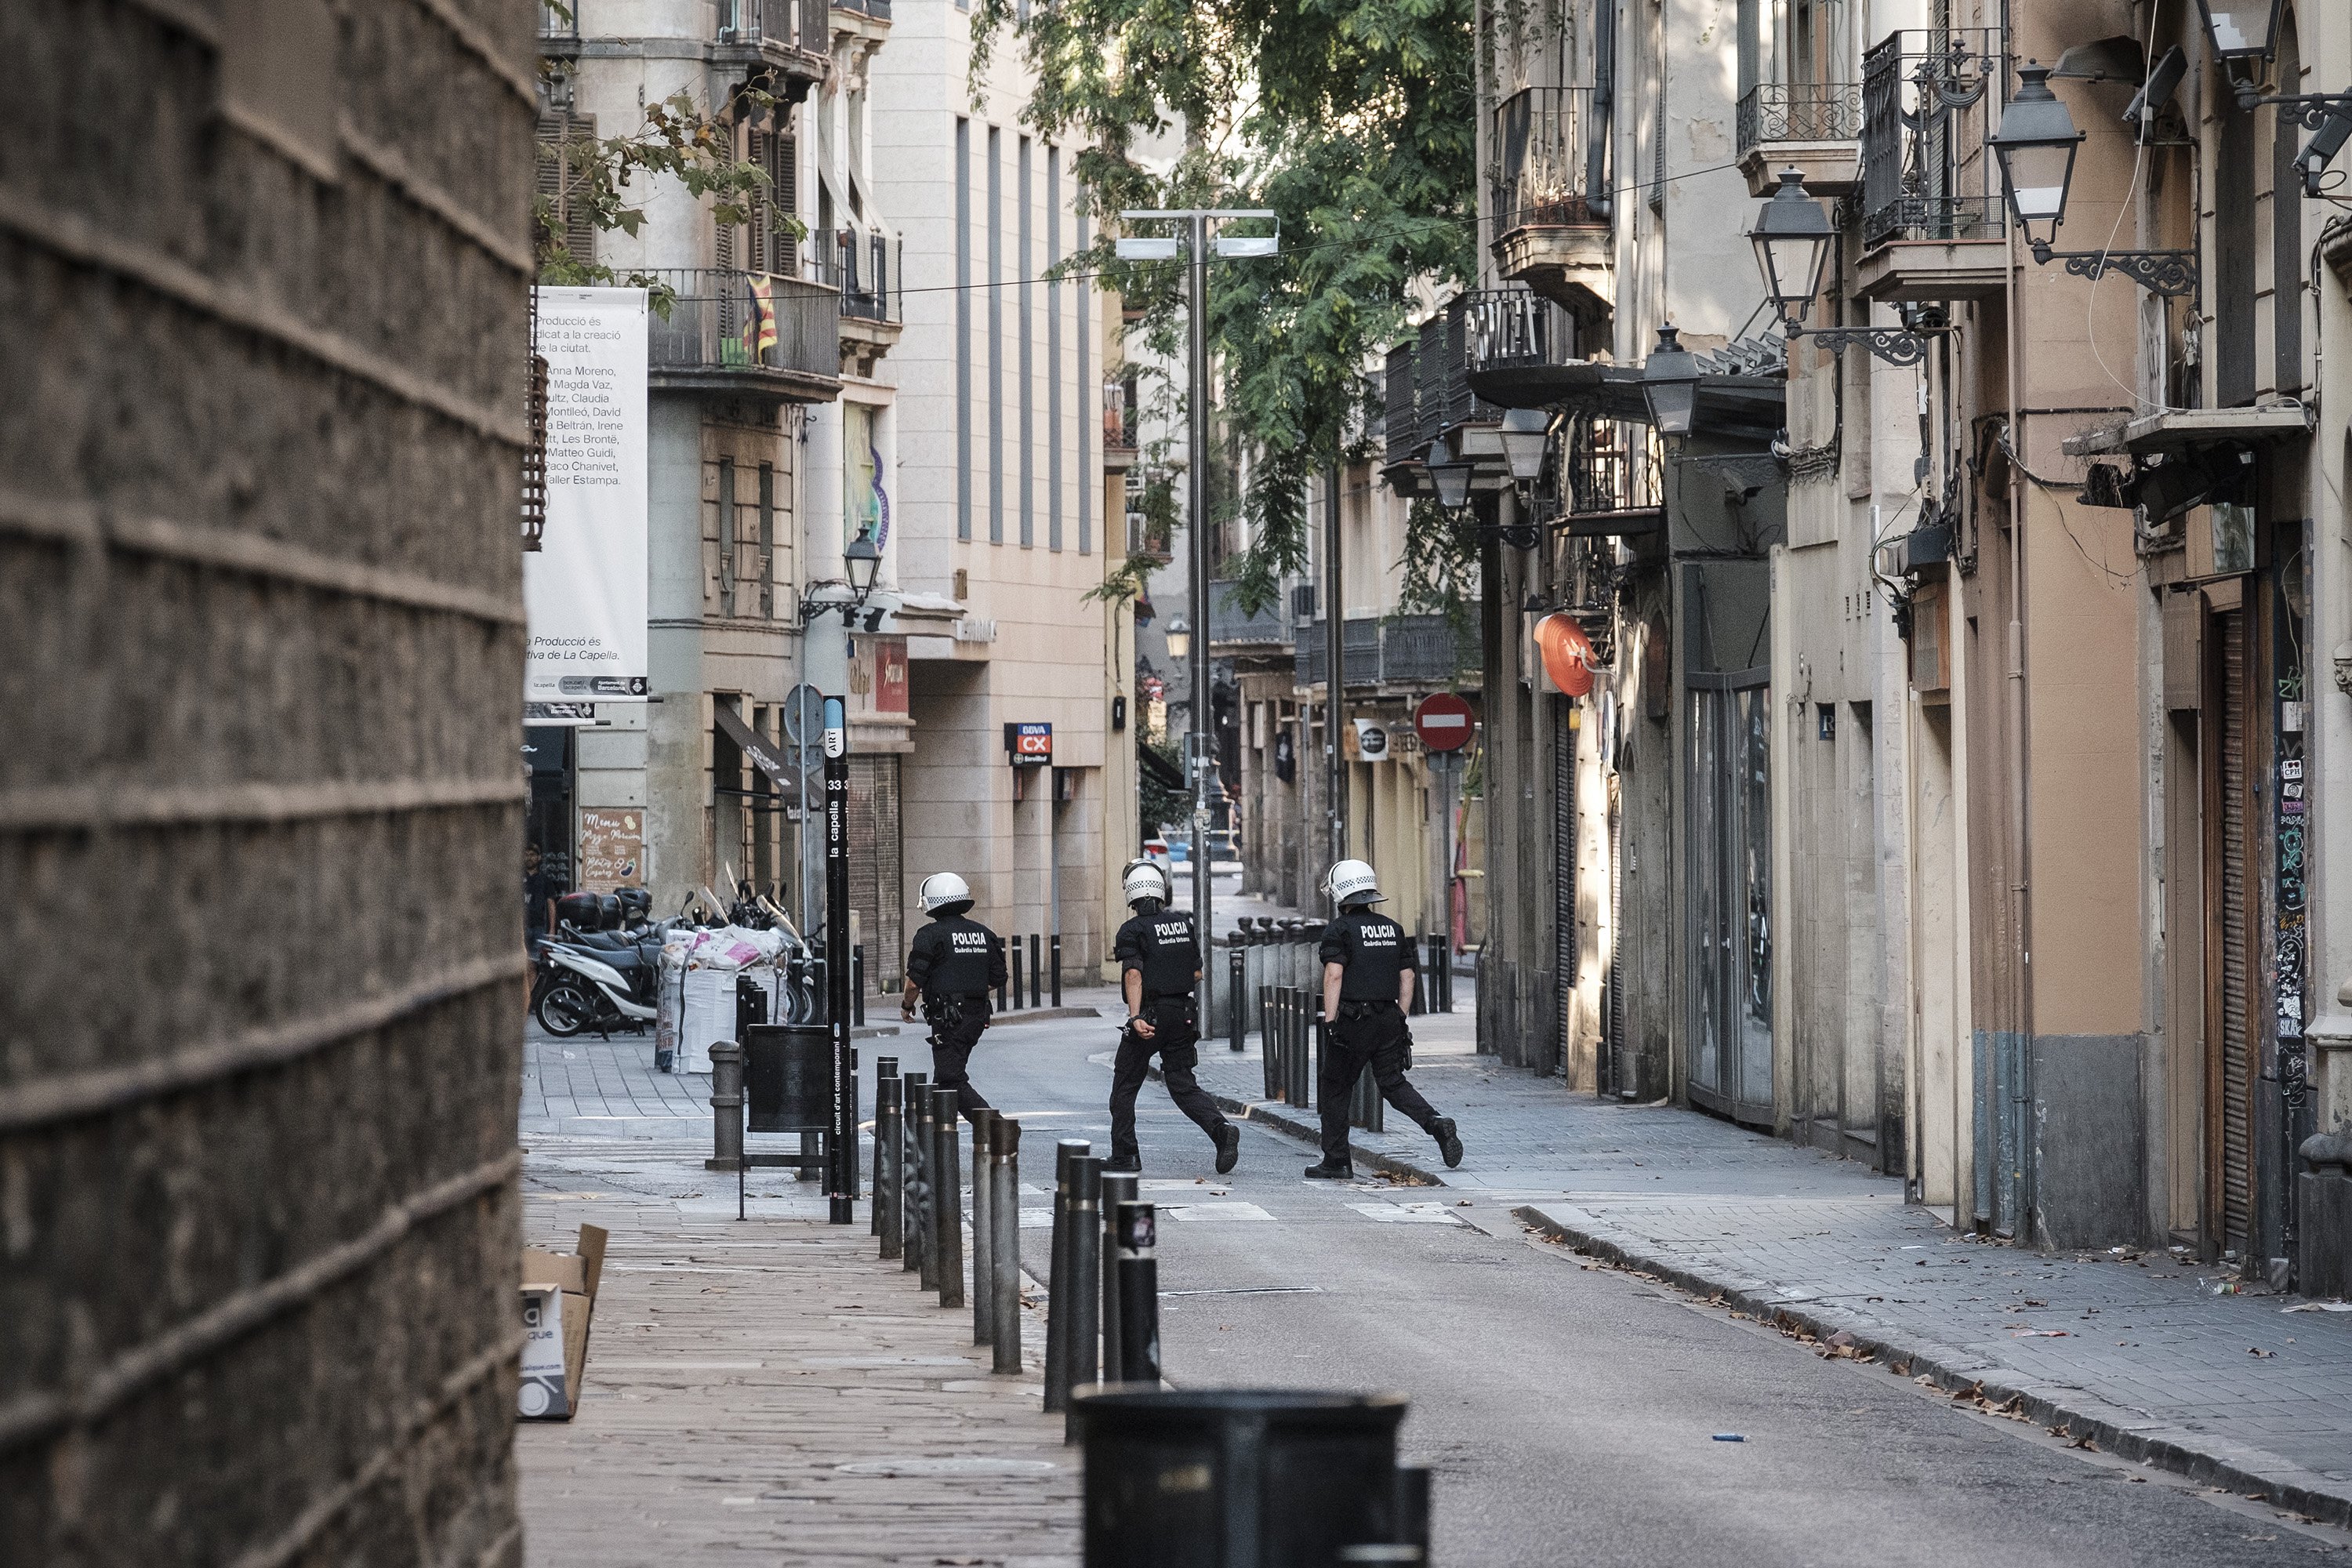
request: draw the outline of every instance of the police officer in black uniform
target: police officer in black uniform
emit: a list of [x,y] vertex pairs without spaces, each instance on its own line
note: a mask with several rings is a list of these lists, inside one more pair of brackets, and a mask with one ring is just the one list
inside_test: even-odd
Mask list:
[[1372,868],[1359,859],[1336,863],[1325,882],[1340,912],[1325,928],[1321,947],[1324,1016],[1330,1020],[1318,1088],[1321,1102],[1322,1162],[1305,1172],[1312,1179],[1352,1179],[1348,1118],[1349,1100],[1367,1062],[1382,1098],[1435,1139],[1447,1167],[1458,1166],[1464,1152],[1453,1119],[1441,1117],[1406,1079],[1411,1040],[1405,1018],[1418,971],[1414,945],[1399,922],[1375,913],[1370,906],[1381,900]]
[[912,1021],[919,1001],[930,1031],[934,1086],[956,1089],[961,1112],[967,1120],[989,1104],[968,1080],[968,1061],[990,1019],[989,992],[1007,983],[1007,961],[996,934],[982,923],[966,918],[973,901],[965,880],[951,872],[926,878],[919,894],[932,921],[918,931],[909,947],[901,1018]]
[[1147,861],[1129,868],[1122,889],[1134,913],[1117,933],[1113,955],[1122,967],[1122,986],[1130,1018],[1118,1046],[1110,1102],[1112,1135],[1108,1172],[1136,1172],[1140,1170],[1134,1107],[1155,1052],[1160,1058],[1164,1081],[1172,1102],[1215,1141],[1217,1173],[1231,1172],[1238,1158],[1240,1131],[1222,1114],[1194,1078],[1199,1034],[1195,990],[1201,973],[1194,923],[1189,914],[1167,910],[1169,889],[1163,871]]

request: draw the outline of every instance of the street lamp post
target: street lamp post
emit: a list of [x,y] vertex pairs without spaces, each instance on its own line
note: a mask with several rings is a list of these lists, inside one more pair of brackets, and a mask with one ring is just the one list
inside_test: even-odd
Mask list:
[[1670,323],[1657,328],[1658,342],[1644,363],[1641,387],[1654,428],[1660,436],[1687,437],[1694,428],[1697,392],[1702,374],[1696,356],[1679,344],[1679,328]]
[[2038,265],[2063,260],[2068,273],[2095,281],[2110,270],[2121,272],[2154,293],[2172,297],[2195,295],[2200,283],[2195,250],[2117,250],[2063,252],[2054,249],[2055,234],[2063,223],[2077,148],[2084,136],[2048,85],[2050,68],[2030,64],[2020,68],[2021,86],[2004,108],[1999,129],[1990,142],[1999,163],[2012,216]]
[[1213,249],[1221,259],[1272,256],[1278,249],[1278,218],[1267,209],[1132,209],[1120,212],[1122,225],[1142,221],[1182,223],[1183,237],[1123,235],[1114,243],[1116,255],[1128,260],[1172,260],[1182,254],[1187,261],[1188,345],[1188,426],[1189,595],[1196,624],[1190,648],[1191,698],[1185,757],[1193,796],[1192,832],[1192,901],[1202,973],[1213,976],[1212,897],[1208,839],[1214,778],[1213,729],[1211,693],[1212,620],[1208,493],[1209,409],[1206,289],[1212,222],[1236,219],[1276,221],[1276,236],[1216,236]]
[[1781,317],[1785,336],[1791,342],[1805,339],[1834,351],[1859,345],[1892,366],[1914,365],[1923,361],[1932,342],[1945,329],[1844,328],[1805,329],[1799,323],[1820,293],[1836,232],[1821,203],[1806,195],[1797,168],[1784,169],[1780,188],[1759,209],[1755,226],[1748,232],[1769,300]]

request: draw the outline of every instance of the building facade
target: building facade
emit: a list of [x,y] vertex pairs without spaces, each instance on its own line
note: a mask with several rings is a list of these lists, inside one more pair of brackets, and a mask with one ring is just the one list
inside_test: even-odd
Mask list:
[[[2326,8],[2242,6],[2220,19],[2085,5],[1897,8],[1743,0],[1731,30],[1576,3],[1482,21],[1491,276],[1461,305],[1460,340],[1429,333],[1391,359],[1391,405],[1419,417],[1386,471],[1403,489],[1466,457],[1490,489],[1486,749],[1521,787],[1488,800],[1496,835],[1550,846],[1535,876],[1496,876],[1480,1011],[1487,1047],[1595,1091],[1675,1099],[1895,1173],[1953,1226],[2048,1246],[2179,1245],[2275,1283],[2342,1280],[2338,1213],[2351,965],[2321,810],[2348,721],[2315,655],[2344,643],[2344,434],[2326,416],[2330,339],[2345,329],[2346,226],[2326,203],[2352,26]],[[1834,228],[1817,290],[1782,305],[1739,244],[1786,170]],[[2062,224],[2021,222],[2000,164],[2043,80],[2071,124]],[[1556,695],[1528,638],[1497,633],[1497,609],[1572,612],[1590,646],[1591,690]],[[1542,411],[1552,447],[1545,480],[1510,485],[1492,449],[1507,408]],[[1660,349],[1670,321],[1696,365]]]
[[[642,874],[663,913],[705,888],[725,900],[747,879],[806,925],[821,905],[821,837],[795,768],[771,774],[758,755],[803,750],[802,691],[845,692],[850,709],[853,923],[873,990],[895,991],[924,875],[954,868],[972,880],[982,917],[1010,932],[1063,937],[1065,963],[1084,972],[1105,956],[1106,826],[1126,807],[1106,771],[1123,610],[1087,597],[1118,557],[1105,523],[1101,312],[1090,283],[1052,270],[1087,241],[1066,148],[1033,140],[1019,122],[1027,86],[1013,65],[996,67],[984,115],[957,114],[970,58],[967,13],[939,7],[894,15],[889,0],[653,0],[546,13],[542,46],[552,61],[541,134],[614,133],[635,126],[645,105],[681,91],[728,125],[736,153],[769,174],[744,223],[725,223],[673,181],[658,181],[638,234],[583,234],[600,263],[667,285],[676,298],[652,324],[649,563],[652,702],[600,706],[594,727],[531,734],[551,808],[533,813],[551,840],[617,819],[643,822]],[[870,598],[849,606],[843,552],[863,535],[882,556]],[[1014,767],[1007,724],[1050,725],[1051,763]]]

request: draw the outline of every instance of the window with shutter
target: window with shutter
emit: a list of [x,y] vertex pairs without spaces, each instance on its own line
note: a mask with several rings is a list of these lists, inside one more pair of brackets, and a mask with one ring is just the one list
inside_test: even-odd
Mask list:
[[[753,190],[747,204],[750,210],[748,268],[754,272],[776,271],[770,258],[771,210],[771,186]],[[750,161],[763,173],[771,173],[772,134],[755,128],[751,132]]]
[[771,177],[770,221],[774,237],[771,245],[776,258],[770,270],[787,275],[798,275],[797,247],[792,237],[789,224],[797,215],[797,138],[792,134],[777,133],[769,137],[769,161],[766,166]]
[[538,119],[537,194],[547,201],[551,236],[561,241],[572,260],[582,265],[594,264],[596,231],[590,205],[576,196],[581,178],[567,166],[565,150],[595,139],[594,117],[562,112],[542,112]]

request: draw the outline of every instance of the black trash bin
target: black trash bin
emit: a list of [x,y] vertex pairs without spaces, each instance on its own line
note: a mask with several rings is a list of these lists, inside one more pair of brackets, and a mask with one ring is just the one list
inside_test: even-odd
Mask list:
[[1087,1568],[1332,1568],[1347,1545],[1399,1543],[1408,1524],[1400,1515],[1395,1434],[1408,1405],[1403,1396],[1287,1390],[1108,1390],[1076,1401],[1084,1447],[1084,1560]]

